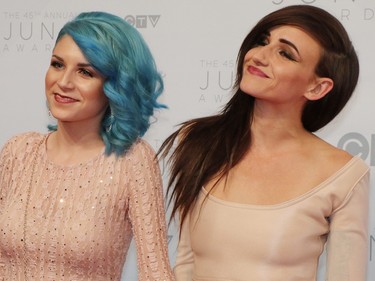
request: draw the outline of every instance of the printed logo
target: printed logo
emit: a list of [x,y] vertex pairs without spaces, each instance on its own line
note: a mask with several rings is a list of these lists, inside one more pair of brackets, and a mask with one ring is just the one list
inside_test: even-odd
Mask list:
[[340,148],[345,150],[351,154],[360,156],[364,160],[369,160],[371,166],[375,166],[375,134],[371,135],[370,139],[368,139],[363,135],[357,132],[350,132],[341,137],[341,138],[338,142],[337,146]]
[[76,16],[76,14],[72,12],[34,11],[18,12],[4,12],[1,24],[2,28],[0,38],[0,53],[12,53],[10,52],[20,53],[33,52],[31,53],[47,52],[51,52],[58,32],[64,23],[70,20]]
[[201,73],[201,77],[199,85],[200,94],[198,98],[198,102],[201,103],[209,102],[217,104],[217,103],[221,104],[225,102],[230,94],[230,90],[233,88],[235,80],[235,74],[234,69],[235,65],[234,60],[209,60],[202,59],[199,61],[200,65],[203,70]]
[[151,27],[155,28],[160,19],[161,15],[126,15],[124,19],[130,24],[135,27],[138,28],[147,28],[151,26]]
[[[24,12],[16,11],[14,12],[4,12],[1,14],[0,45],[0,53],[12,53],[10,52],[20,53],[33,52],[31,53],[47,52],[51,52],[53,48],[57,34],[64,24],[78,15],[78,12],[31,11]],[[159,15],[126,15],[124,18],[128,23],[137,28],[155,28],[159,21],[161,16]]]
[[[369,0],[330,0],[333,9],[337,10],[335,14],[339,20],[343,21],[358,20],[368,21],[371,20],[375,20],[375,8],[373,5],[373,1]],[[296,3],[305,4],[313,4],[317,6],[322,5],[326,5],[328,1],[326,0],[300,0]],[[278,6],[284,4],[288,5],[291,1],[281,0],[271,0],[271,3]],[[337,8],[337,6],[341,6],[343,8]]]

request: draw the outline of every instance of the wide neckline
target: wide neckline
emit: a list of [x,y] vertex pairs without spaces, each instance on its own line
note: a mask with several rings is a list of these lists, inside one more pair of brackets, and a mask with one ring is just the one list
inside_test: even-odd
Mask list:
[[48,157],[47,148],[47,141],[50,136],[53,132],[49,132],[49,133],[43,136],[43,139],[41,143],[41,148],[40,152],[48,165],[52,166],[59,169],[74,169],[79,167],[83,167],[91,165],[104,155],[105,151],[105,147],[96,155],[86,161],[74,164],[69,165],[65,165],[56,163],[53,161]]
[[206,190],[204,186],[201,189],[201,191],[206,198],[216,203],[230,207],[250,209],[277,209],[284,208],[297,203],[304,200],[308,198],[325,187],[343,173],[347,170],[358,161],[361,159],[359,156],[353,156],[347,163],[322,182],[304,193],[295,197],[279,203],[273,204],[253,204],[241,203],[233,201],[224,200],[213,195]]

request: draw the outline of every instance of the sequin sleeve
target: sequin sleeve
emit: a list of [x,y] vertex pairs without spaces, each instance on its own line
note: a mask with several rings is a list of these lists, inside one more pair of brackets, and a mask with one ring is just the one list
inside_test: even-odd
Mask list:
[[[13,158],[12,155],[11,150],[11,146],[12,140],[9,140],[2,148],[0,154],[0,216],[4,211],[4,207],[3,205],[4,199],[8,190],[9,183],[11,179]],[[5,263],[3,261],[1,248],[0,251],[0,280],[6,280],[4,279],[3,279],[5,267]]]
[[7,186],[9,186],[9,183],[11,179],[13,158],[11,150],[11,147],[14,140],[10,139],[2,148],[0,154],[0,214],[2,211],[2,204],[1,204],[3,197],[4,197],[7,190]]
[[155,153],[149,145],[140,140],[131,151],[132,165],[129,194],[129,215],[132,225],[133,233],[137,251],[138,279],[142,281],[151,280],[159,281],[166,280],[175,280],[169,262],[164,205],[162,183],[159,166],[155,158]]

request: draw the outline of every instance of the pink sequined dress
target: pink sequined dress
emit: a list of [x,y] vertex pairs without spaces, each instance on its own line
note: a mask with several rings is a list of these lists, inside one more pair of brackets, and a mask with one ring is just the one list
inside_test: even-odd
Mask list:
[[0,280],[58,280],[90,280],[95,281],[120,280],[123,267],[131,240],[134,235],[137,252],[138,276],[139,280],[174,280],[170,267],[167,247],[165,215],[160,171],[154,157],[154,152],[148,144],[141,140],[137,141],[123,157],[99,155],[88,162],[72,166],[59,166],[50,161],[46,153],[46,135],[35,133],[26,133],[13,138],[5,144],[0,155]]

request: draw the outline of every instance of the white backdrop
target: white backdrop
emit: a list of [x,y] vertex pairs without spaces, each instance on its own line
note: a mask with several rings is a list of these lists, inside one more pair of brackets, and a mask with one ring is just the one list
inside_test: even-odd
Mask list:
[[[82,11],[101,10],[114,13],[132,22],[145,37],[165,78],[165,92],[161,99],[170,109],[158,112],[157,120],[145,137],[156,151],[167,135],[172,132],[177,124],[187,119],[210,114],[219,110],[229,97],[235,74],[235,61],[238,49],[244,37],[255,23],[264,15],[283,6],[294,4],[310,4],[324,8],[340,19],[350,34],[358,52],[361,65],[360,81],[354,97],[341,115],[317,134],[332,144],[345,149],[353,154],[359,154],[371,167],[374,172],[375,161],[375,130],[374,95],[375,83],[373,67],[375,63],[375,1],[370,0],[218,0],[101,0],[1,0],[0,13],[0,131],[0,146],[13,135],[25,131],[46,131],[46,124],[50,122],[45,106],[44,91],[44,76],[57,33],[64,23]],[[368,281],[375,280],[375,191],[371,190],[370,228],[368,266]],[[135,250],[132,246],[125,268],[123,280],[137,280]],[[169,246],[171,262],[174,263],[178,235],[176,227],[172,225],[169,230]],[[324,272],[324,266],[320,266],[320,273]],[[374,181],[374,173],[370,179]]]

